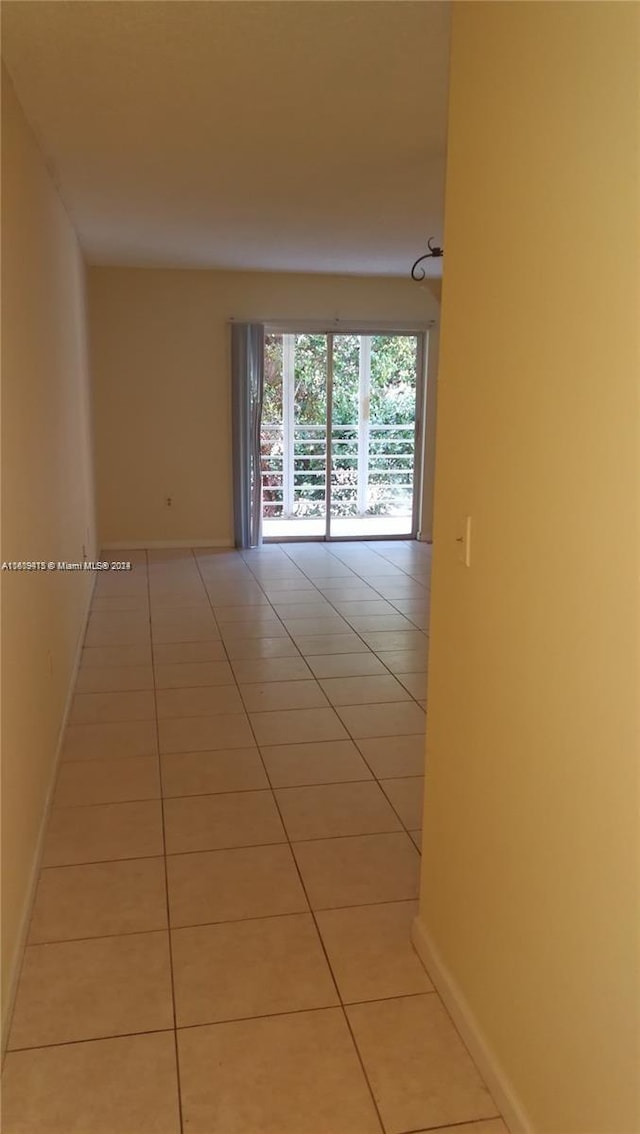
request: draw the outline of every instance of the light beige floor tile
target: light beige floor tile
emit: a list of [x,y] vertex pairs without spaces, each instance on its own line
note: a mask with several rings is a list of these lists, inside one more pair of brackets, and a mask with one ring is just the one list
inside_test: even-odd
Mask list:
[[341,740],[267,746],[260,748],[273,787],[280,787],[364,780],[371,779],[371,773],[351,740]]
[[58,866],[160,855],[163,853],[161,807],[158,801],[109,804],[87,807],[71,807],[57,809],[51,813],[43,854],[43,866]]
[[370,651],[360,653],[348,654],[312,655],[307,657],[307,662],[317,679],[332,679],[346,677],[377,675],[385,675],[386,671],[381,661]]
[[382,579],[402,579],[406,578],[404,571],[396,565],[376,554],[375,558],[366,563],[359,566],[359,573],[363,579],[372,581],[375,586],[375,580]]
[[426,597],[423,599],[396,599],[393,605],[398,610],[407,617],[411,619],[415,615],[423,615],[428,613],[429,607],[429,602]]
[[413,623],[398,612],[381,616],[377,615],[349,615],[348,620],[349,624],[359,633],[384,632],[399,631],[410,632],[415,630]]
[[258,584],[250,585],[236,585],[224,586],[217,583],[207,584],[207,593],[214,608],[226,606],[248,605],[257,608],[265,605],[265,596]]
[[156,607],[160,613],[169,606],[175,610],[175,604],[179,599],[181,606],[193,612],[199,610],[207,614],[211,613],[210,607],[204,585],[200,578],[196,568],[195,572],[169,572],[151,570],[150,575],[149,586],[152,609]]
[[293,848],[313,909],[333,908],[417,898],[419,874],[419,854],[405,833],[390,833],[295,843]]
[[[148,630],[149,617],[147,607],[143,609],[135,611],[103,611],[91,612],[88,622],[89,627],[93,626],[95,630],[108,629],[121,629],[125,631],[134,630]],[[127,644],[123,640],[122,644]]]
[[439,1127],[417,1132],[417,1134],[510,1134],[504,1122],[499,1118],[495,1118],[468,1123],[458,1124],[452,1130],[451,1126],[447,1127]]
[[364,582],[353,579],[341,584],[337,581],[331,582],[322,582],[318,584],[318,591],[327,597],[331,603],[354,601],[371,601],[380,600],[380,596],[374,589]]
[[369,652],[368,646],[353,632],[337,634],[326,634],[297,638],[296,643],[303,656],[363,653]]
[[176,796],[189,796],[265,788],[269,786],[258,748],[237,749],[165,755],[161,757],[163,792],[165,798]]
[[95,595],[91,604],[91,613],[110,612],[135,612],[148,614],[149,604],[147,594],[142,593],[130,595],[123,594]]
[[379,704],[383,703],[405,701],[410,699],[409,694],[393,676],[388,675],[358,676],[350,676],[336,677],[322,680],[320,684],[332,704],[337,705]]
[[154,649],[159,645],[191,643],[220,642],[220,636],[214,622],[203,619],[202,623],[186,622],[182,624],[153,626],[152,638]]
[[251,575],[261,583],[279,581],[290,584],[292,588],[304,585],[307,581],[305,574],[290,562],[284,563],[278,564],[273,563],[267,564],[250,564]]
[[143,667],[151,664],[151,648],[150,644],[95,647],[86,647],[82,650],[80,668],[96,667],[101,668],[114,667],[118,668]]
[[267,605],[265,599],[265,605],[259,607],[244,604],[239,606],[218,606],[214,608],[214,613],[219,626],[223,626],[240,622],[252,622],[261,621],[274,622],[278,621],[270,605]]
[[169,854],[286,842],[286,837],[271,790],[264,790],[173,798],[166,799],[164,806],[166,849]]
[[211,615],[211,608],[205,588],[201,585],[190,589],[181,587],[176,590],[160,590],[154,586],[151,596],[151,611],[152,619],[169,612],[177,612],[186,608],[201,610],[203,616],[207,617]]
[[425,762],[425,737],[424,732],[414,734],[373,738],[358,738],[358,747],[377,778],[382,779],[397,777],[423,775]]
[[173,930],[172,947],[177,1019],[178,1027],[183,1026],[330,1006],[339,1003],[335,988],[312,917],[308,913]]
[[353,618],[391,616],[395,615],[397,611],[387,600],[379,599],[351,600],[339,600],[335,601],[335,605],[338,610],[349,622]]
[[278,617],[284,621],[294,619],[321,618],[325,615],[335,616],[336,612],[329,602],[323,598],[316,592],[315,598],[311,598],[308,602],[297,603],[287,601],[285,597],[281,595],[281,601],[273,601],[273,607]]
[[378,651],[377,655],[380,659],[391,672],[399,676],[408,673],[426,673],[427,665],[427,651],[425,646],[418,649],[402,650]]
[[210,717],[193,717],[173,718],[159,721],[160,751],[164,753],[215,750],[252,747],[255,742],[246,715],[239,713],[217,715]]
[[408,901],[321,911],[317,915],[318,924],[343,1001],[348,1003],[401,996],[432,991],[433,986],[411,944],[411,928],[418,909],[417,902]]
[[250,718],[258,745],[267,745],[348,738],[348,734],[332,708],[317,708],[315,709],[298,709],[275,712],[251,713]]
[[268,659],[253,659],[237,660],[233,662],[233,669],[235,677],[239,684],[309,680],[312,676],[310,669],[302,656]]
[[165,874],[163,858],[152,858],[45,869],[40,874],[29,934],[30,944],[164,929],[167,923]]
[[165,664],[157,664],[155,668],[155,681],[157,689],[164,689],[193,688],[203,686],[222,686],[232,684],[234,679],[228,661],[218,661]]
[[62,753],[62,760],[84,760],[152,755],[157,754],[157,734],[155,720],[75,725],[67,726]]
[[316,681],[311,678],[307,680],[254,683],[240,686],[240,690],[247,711],[252,712],[306,708],[328,706],[328,701]]
[[183,621],[195,622],[199,619],[211,620],[212,614],[211,605],[202,581],[156,577],[152,575],[150,579],[150,606],[152,621],[157,620],[165,621],[170,624],[179,624]]
[[412,651],[421,652],[426,660],[427,648],[426,636],[422,632],[415,630],[400,631],[363,631],[362,636],[369,647],[377,653],[383,652]]
[[302,912],[309,909],[290,849],[282,844],[263,847],[203,852],[167,857],[171,925],[176,927]]
[[160,798],[160,782],[157,756],[86,761],[70,761],[60,764],[54,797],[54,807],[100,804]]
[[256,638],[246,638],[228,639],[225,644],[227,653],[231,661],[250,659],[265,659],[291,657],[300,657],[299,651],[291,639],[286,635],[282,637]]
[[427,675],[425,671],[422,673],[412,673],[399,675],[398,679],[413,697],[417,700],[421,701],[426,698],[427,682]]
[[[128,596],[139,600],[143,603],[149,600],[149,580],[145,572],[128,572],[126,578],[124,574],[108,575],[103,573],[96,578],[92,601],[105,598],[122,599]],[[122,612],[135,613],[138,608],[132,611],[119,611]]]
[[338,707],[337,712],[353,738],[360,738],[394,736],[418,733],[425,728],[425,715],[422,709],[413,702],[400,702],[380,705],[373,704],[348,707]]
[[26,949],[9,1042],[9,1049],[39,1046],[171,1027],[173,1022],[168,931],[30,946]]
[[392,578],[386,579],[378,577],[375,584],[377,592],[392,602],[396,599],[419,599],[424,598],[426,591],[423,584],[415,580],[407,578],[403,579]]
[[3,1134],[133,1134],[179,1134],[180,1126],[174,1036],[170,1031],[10,1053],[6,1058],[3,1098]]
[[136,691],[134,692],[81,693],[74,696],[69,719],[70,724],[84,724],[118,722],[155,719],[155,705],[153,693],[149,691]]
[[419,629],[424,631],[428,631],[430,623],[430,616],[429,611],[422,613],[415,612],[410,615],[407,615],[414,626]]
[[288,632],[295,641],[301,638],[306,638],[318,635],[333,634],[347,634],[351,631],[349,624],[334,611],[330,613],[311,618],[288,619],[285,623]]
[[247,639],[274,639],[287,637],[287,631],[282,623],[274,616],[269,617],[262,615],[261,617],[246,621],[222,624],[220,628],[221,637],[225,643],[241,641]]
[[281,604],[297,605],[303,608],[308,604],[319,603],[323,601],[322,596],[316,588],[308,582],[304,585],[293,587],[286,582],[274,582],[264,583],[264,591],[274,608]]
[[180,717],[210,717],[222,714],[244,713],[244,707],[237,687],[233,684],[222,686],[200,686],[193,688],[158,689],[156,694],[158,720]]
[[387,1131],[391,1134],[428,1127],[496,1116],[497,1109],[436,994],[403,998],[350,1006],[347,1011],[361,1056]]
[[342,783],[320,786],[289,787],[276,790],[276,796],[290,840],[333,838],[337,836],[370,834],[398,830],[401,826],[395,814],[377,784],[373,781],[358,783]]
[[192,1134],[380,1134],[380,1127],[352,1041],[341,1010],[330,1009],[212,1025],[178,1031],[182,1099],[185,1127]]
[[209,609],[188,614],[192,608],[180,608],[175,610],[165,610],[152,616],[152,637],[154,645],[171,643],[213,641],[221,639],[214,618]]
[[75,688],[76,693],[152,690],[154,685],[151,665],[121,667],[111,666],[102,667],[94,666],[84,666],[79,670]]
[[422,821],[424,801],[424,776],[384,779],[380,785],[405,827],[411,830],[420,830],[422,826]]
[[166,665],[198,663],[216,661],[224,661],[226,656],[222,641],[210,640],[203,642],[159,643],[154,642],[153,651],[155,666]]
[[98,613],[91,615],[88,621],[86,637],[84,643],[85,647],[137,645],[145,646],[150,642],[150,627],[147,617],[136,614],[119,614]]
[[268,563],[262,551],[261,553],[263,557],[261,562],[247,560],[247,565],[252,576],[262,582],[277,580],[282,580],[288,582],[292,585],[303,585],[306,581],[306,577],[288,557],[284,556],[277,561],[273,556]]
[[311,580],[319,589],[325,584],[342,583],[361,583],[362,579],[348,567],[336,559],[328,559],[324,562],[318,565],[310,564],[305,564],[305,572]]
[[[161,608],[152,615],[152,621],[154,625],[154,630],[181,628],[185,626],[191,626],[200,627],[204,625],[215,627],[215,620],[210,606],[203,592],[199,592],[198,601],[191,606],[183,607]],[[175,594],[183,594],[185,588],[179,585],[175,589]],[[155,596],[152,586],[151,596],[153,605]]]

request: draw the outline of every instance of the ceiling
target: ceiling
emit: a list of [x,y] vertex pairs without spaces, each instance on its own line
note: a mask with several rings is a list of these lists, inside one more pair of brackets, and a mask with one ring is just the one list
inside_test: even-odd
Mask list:
[[[406,275],[430,235],[441,241],[448,76],[448,5],[434,0],[261,0],[5,0],[2,4],[3,55],[20,101],[42,147],[91,263],[212,267],[228,269]],[[433,275],[439,274],[441,260],[426,262]]]

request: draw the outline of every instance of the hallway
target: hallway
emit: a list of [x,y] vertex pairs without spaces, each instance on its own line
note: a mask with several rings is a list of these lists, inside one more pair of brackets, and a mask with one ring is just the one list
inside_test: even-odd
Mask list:
[[409,942],[417,906],[424,737],[430,548],[423,543],[270,545],[254,551],[173,550],[121,553],[133,570],[99,574],[59,772],[5,1067],[4,1134],[327,1134],[400,1134],[451,1127],[458,1134],[506,1134],[506,1128]]

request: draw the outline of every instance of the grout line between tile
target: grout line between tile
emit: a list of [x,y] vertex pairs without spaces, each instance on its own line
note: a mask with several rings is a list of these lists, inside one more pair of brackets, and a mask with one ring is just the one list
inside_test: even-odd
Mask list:
[[[189,923],[171,926],[168,923],[154,928],[146,929],[121,930],[117,932],[92,935],[88,936],[57,938],[45,941],[28,942],[26,948],[62,944],[81,941],[92,941],[109,938],[131,936],[138,936],[176,930],[203,928],[220,925],[235,924],[251,921],[262,921],[283,918],[307,916],[311,910],[304,911],[264,914],[255,914],[245,917],[238,917]],[[362,903],[353,902],[346,906],[324,907],[318,907],[316,912],[321,913],[344,909],[365,908],[372,906],[385,906],[395,904],[415,903],[416,899],[401,898],[381,901]]]
[[[176,1069],[176,1079],[179,1123],[181,1133],[184,1129],[182,1105],[180,1067],[177,1034],[177,1021],[175,987],[172,940],[170,930],[170,909],[166,841],[166,832],[164,808],[164,800],[162,794],[162,764],[160,756],[160,742],[157,709],[157,696],[155,688],[155,663],[153,655],[153,626],[150,618],[151,649],[152,657],[151,661],[154,684],[154,702],[156,711],[155,720],[158,768],[161,795],[160,799],[164,874],[168,945],[173,1023],[174,1048]],[[149,559],[148,552],[145,551],[147,570],[147,584],[150,603]]]
[[455,1130],[465,1126],[474,1126],[489,1121],[493,1121],[498,1118],[504,1121],[501,1114],[497,1113],[496,1114],[478,1119],[466,1119],[459,1122],[451,1123],[442,1123],[440,1122],[435,1125],[423,1126],[397,1132],[397,1134],[427,1134],[428,1131]]
[[[290,853],[315,927],[317,938],[323,953],[334,987],[346,1026],[349,1031],[357,1058],[360,1064],[365,1081],[383,1134],[385,1129],[376,1099],[350,1025],[336,976],[334,972],[318,922],[315,911],[310,900],[306,885],[288,833],[282,812],[275,791],[271,787],[273,799],[286,835]],[[260,753],[267,778],[271,786],[271,781],[268,770]]]
[[11,1055],[27,1051],[35,1051],[55,1048],[75,1046],[79,1044],[104,1041],[104,1040],[128,1038],[135,1036],[173,1033],[175,1028],[156,1028],[130,1032],[112,1033],[106,1035],[86,1037],[78,1039],[70,1040],[54,1043],[41,1044],[7,1049],[7,1055]]

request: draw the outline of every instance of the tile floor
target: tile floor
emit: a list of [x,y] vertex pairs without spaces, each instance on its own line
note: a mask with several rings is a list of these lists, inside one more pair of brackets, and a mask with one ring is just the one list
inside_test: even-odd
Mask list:
[[3,1113],[5,1134],[403,1134],[450,1129],[458,1134],[507,1134],[498,1112],[409,942],[418,889],[426,684],[429,548],[415,542],[271,546],[244,553],[211,550],[131,552],[132,572],[98,576],[62,757],[5,1064]]

